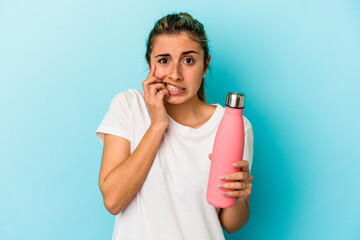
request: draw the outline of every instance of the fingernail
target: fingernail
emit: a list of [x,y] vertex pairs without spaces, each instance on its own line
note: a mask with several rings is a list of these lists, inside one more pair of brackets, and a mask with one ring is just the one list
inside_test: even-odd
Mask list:
[[222,184],[218,184],[219,189],[220,188],[224,187],[224,185]]
[[225,176],[221,176],[220,179],[225,179]]
[[238,167],[238,163],[236,162],[237,163],[233,163],[232,166],[234,167]]
[[225,191],[221,193],[226,196],[230,194],[226,191]]

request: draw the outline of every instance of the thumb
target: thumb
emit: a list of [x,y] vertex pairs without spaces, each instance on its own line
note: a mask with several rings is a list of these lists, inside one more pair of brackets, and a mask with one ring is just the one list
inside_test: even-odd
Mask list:
[[211,161],[212,154],[211,152],[208,156]]

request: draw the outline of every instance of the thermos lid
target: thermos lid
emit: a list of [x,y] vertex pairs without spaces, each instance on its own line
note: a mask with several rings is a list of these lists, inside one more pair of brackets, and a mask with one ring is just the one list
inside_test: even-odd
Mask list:
[[245,96],[244,94],[228,92],[226,98],[226,100],[225,105],[229,107],[236,108],[244,108]]

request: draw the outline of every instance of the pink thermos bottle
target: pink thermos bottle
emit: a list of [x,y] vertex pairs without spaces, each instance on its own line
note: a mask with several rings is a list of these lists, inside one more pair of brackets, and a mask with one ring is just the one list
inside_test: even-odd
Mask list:
[[232,182],[236,182],[236,180],[221,180],[220,177],[227,174],[240,171],[240,169],[232,166],[234,162],[242,160],[244,148],[244,133],[243,112],[245,97],[243,94],[227,92],[225,107],[225,112],[222,118],[216,133],[213,146],[207,193],[207,202],[213,206],[219,208],[227,208],[233,206],[237,198],[233,197],[225,196],[221,193],[225,191],[235,190],[233,189],[218,188],[217,185],[221,183]]

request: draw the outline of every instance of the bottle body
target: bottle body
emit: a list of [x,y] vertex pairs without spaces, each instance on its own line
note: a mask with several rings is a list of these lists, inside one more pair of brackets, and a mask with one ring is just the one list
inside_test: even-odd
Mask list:
[[215,138],[213,146],[211,163],[207,191],[207,202],[213,206],[219,208],[227,208],[233,206],[236,201],[236,197],[223,196],[222,191],[231,191],[235,189],[218,188],[217,185],[221,183],[232,182],[236,182],[236,180],[221,180],[220,176],[240,171],[240,169],[232,166],[234,162],[242,160],[244,148],[244,131],[243,112],[243,108],[233,108],[226,106],[224,115],[220,122]]

